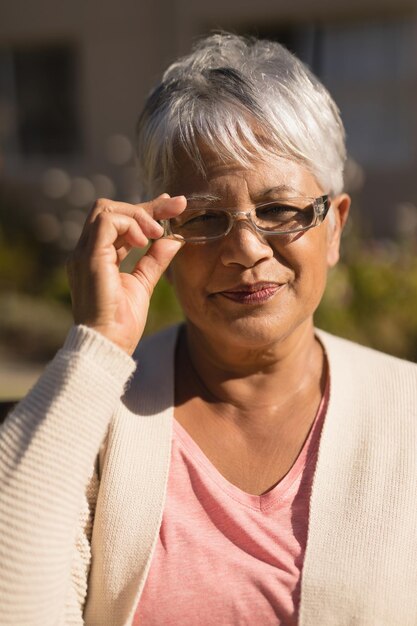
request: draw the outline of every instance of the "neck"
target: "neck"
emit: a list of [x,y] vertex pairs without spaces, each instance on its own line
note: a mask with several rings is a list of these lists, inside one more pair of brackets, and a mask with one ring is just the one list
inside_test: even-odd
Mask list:
[[198,395],[208,403],[225,405],[240,415],[259,415],[261,410],[276,413],[280,406],[284,407],[298,398],[308,395],[321,395],[324,391],[325,378],[323,350],[314,335],[313,324],[310,320],[288,336],[268,345],[248,348],[242,348],[234,346],[218,345],[212,339],[203,336],[195,326],[187,325],[180,339],[178,353],[180,371],[187,372],[188,395]]

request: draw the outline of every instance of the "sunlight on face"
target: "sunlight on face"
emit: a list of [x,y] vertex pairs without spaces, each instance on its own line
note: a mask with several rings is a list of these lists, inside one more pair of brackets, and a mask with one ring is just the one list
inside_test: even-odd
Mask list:
[[[304,324],[312,324],[312,316],[320,301],[325,287],[328,267],[333,261],[329,251],[329,225],[327,221],[307,231],[290,235],[263,236],[256,232],[246,219],[235,223],[230,233],[222,239],[202,244],[186,244],[172,262],[169,274],[189,325],[212,341],[259,347],[273,343],[290,334]],[[287,196],[318,197],[324,193],[311,173],[299,164],[279,157],[272,163],[256,161],[250,169],[220,162],[213,153],[206,157],[207,176],[200,175],[185,157],[181,160],[176,179],[168,188],[169,193],[193,198],[190,204],[206,199],[210,206],[242,208],[279,199],[284,192]]]

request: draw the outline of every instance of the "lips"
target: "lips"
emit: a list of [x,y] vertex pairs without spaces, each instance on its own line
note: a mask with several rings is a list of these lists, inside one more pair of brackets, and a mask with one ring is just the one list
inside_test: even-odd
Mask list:
[[252,284],[244,284],[227,290],[221,291],[216,294],[238,303],[245,304],[259,304],[267,301],[274,297],[276,293],[284,287],[284,284],[271,282],[260,282]]

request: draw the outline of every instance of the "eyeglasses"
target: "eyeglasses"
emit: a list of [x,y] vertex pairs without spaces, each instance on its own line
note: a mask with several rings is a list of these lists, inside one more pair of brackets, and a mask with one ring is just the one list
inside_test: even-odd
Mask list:
[[303,197],[295,197],[282,199],[257,205],[246,211],[222,208],[192,208],[186,209],[178,216],[160,222],[164,229],[164,235],[187,242],[196,243],[202,243],[222,238],[229,234],[235,221],[246,218],[257,232],[267,236],[282,235],[305,231],[322,223],[328,213],[330,202],[328,194],[317,198]]

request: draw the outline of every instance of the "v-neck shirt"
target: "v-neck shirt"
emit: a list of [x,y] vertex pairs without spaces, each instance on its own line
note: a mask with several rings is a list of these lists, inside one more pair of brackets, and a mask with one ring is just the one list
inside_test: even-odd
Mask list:
[[150,569],[132,626],[208,626],[213,625],[231,626],[260,624],[267,626],[280,624],[289,626],[297,623],[302,568],[307,539],[310,496],[320,437],[328,400],[328,385],[308,436],[295,462],[289,471],[272,489],[261,495],[249,494],[229,482],[216,468],[181,424],[174,417],[171,461],[167,495],[162,522]]

